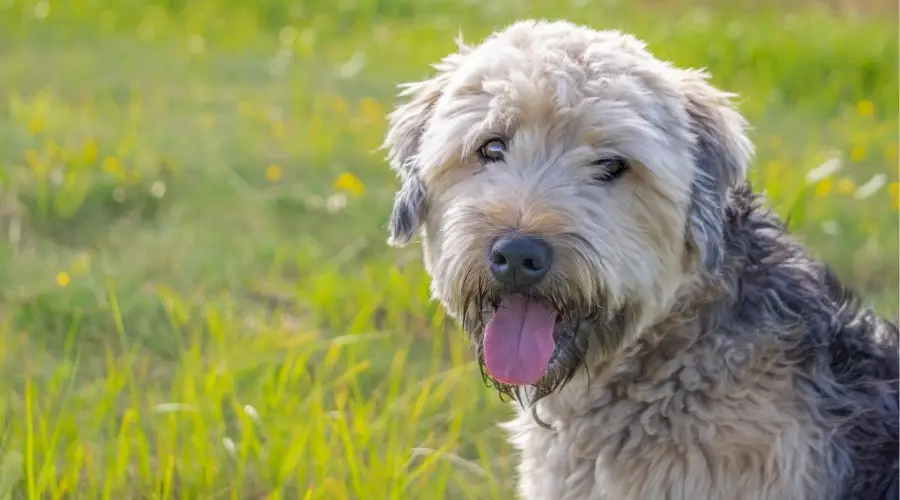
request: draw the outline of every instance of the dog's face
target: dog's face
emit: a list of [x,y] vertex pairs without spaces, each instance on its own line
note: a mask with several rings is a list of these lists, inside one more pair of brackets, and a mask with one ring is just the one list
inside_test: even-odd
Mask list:
[[722,227],[726,190],[743,177],[751,154],[742,119],[730,106],[727,95],[709,86],[701,72],[679,70],[652,57],[637,39],[615,32],[598,32],[563,22],[547,23],[519,22],[474,48],[464,47],[438,64],[434,78],[407,86],[404,94],[412,99],[392,113],[386,143],[393,166],[404,182],[396,197],[391,224],[391,243],[404,244],[421,228],[426,269],[433,278],[432,291],[477,343],[481,365],[502,390],[533,385],[544,394],[570,378],[588,357],[611,356],[649,323],[670,308],[679,287],[699,273],[714,272],[722,256]]

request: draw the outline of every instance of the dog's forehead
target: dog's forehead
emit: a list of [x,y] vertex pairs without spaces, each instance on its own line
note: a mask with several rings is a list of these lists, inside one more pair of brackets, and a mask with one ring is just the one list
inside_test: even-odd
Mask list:
[[644,43],[631,35],[615,31],[597,31],[560,22],[556,23],[519,23],[485,40],[482,44],[471,49],[451,79],[446,93],[448,100],[461,95],[483,93],[494,95],[503,94],[510,98],[521,97],[521,86],[543,82],[555,88],[554,96],[562,107],[573,107],[584,97],[602,97],[615,89],[609,82],[631,80],[646,85],[651,92],[655,83],[665,83],[665,78],[654,78],[644,83],[645,75],[656,73],[660,77],[667,67],[647,51]]
[[651,53],[646,49],[646,44],[633,35],[615,30],[596,30],[564,22],[535,23],[530,21],[515,24],[485,40],[482,44],[474,49],[496,54],[505,49],[517,49],[529,54],[550,55],[553,60],[569,59],[582,63],[590,61],[604,62],[613,67],[617,65],[625,66],[655,60]]
[[463,114],[485,126],[491,122],[494,128],[512,128],[535,119],[544,120],[564,113],[569,119],[579,114],[593,118],[602,119],[603,114],[589,108],[599,105],[621,110],[620,118],[646,121],[663,128],[680,117],[682,100],[678,87],[677,69],[657,59],[645,49],[645,44],[633,36],[615,31],[597,31],[561,22],[557,23],[520,23],[492,36],[479,45],[471,48],[464,48],[457,64],[449,71],[440,96],[435,104],[435,116],[443,118],[458,117]]

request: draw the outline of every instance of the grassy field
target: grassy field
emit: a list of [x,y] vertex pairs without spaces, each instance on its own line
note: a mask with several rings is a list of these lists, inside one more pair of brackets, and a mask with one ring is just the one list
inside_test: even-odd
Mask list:
[[515,459],[496,424],[511,413],[482,383],[467,347],[430,298],[416,246],[399,251],[386,248],[386,223],[396,182],[378,150],[397,83],[426,76],[429,63],[448,52],[459,29],[471,42],[519,17],[558,17],[636,32],[655,52],[681,65],[709,67],[717,84],[740,93],[760,151],[751,176],[816,254],[827,260],[882,313],[898,313],[898,45],[896,4],[885,0],[859,1],[857,11],[797,0],[773,8],[759,2],[574,0],[559,4],[534,1],[364,0],[303,1],[167,0],[0,0],[0,498],[80,498],[363,498],[368,499],[511,498]]

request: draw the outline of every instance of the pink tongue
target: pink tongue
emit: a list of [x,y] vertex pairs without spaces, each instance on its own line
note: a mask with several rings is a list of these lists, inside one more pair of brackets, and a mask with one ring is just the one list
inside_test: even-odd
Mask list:
[[555,349],[554,332],[556,313],[538,301],[514,294],[504,299],[496,312],[486,326],[484,337],[484,360],[489,374],[500,382],[512,385],[531,385],[539,381],[546,373],[550,359]]

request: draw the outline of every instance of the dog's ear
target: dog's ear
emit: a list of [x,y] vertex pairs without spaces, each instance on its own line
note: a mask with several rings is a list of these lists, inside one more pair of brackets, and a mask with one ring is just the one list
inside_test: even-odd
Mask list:
[[401,181],[401,188],[396,192],[390,222],[390,237],[387,244],[394,246],[402,246],[408,243],[418,228],[425,212],[425,187],[420,177],[420,168],[417,157],[423,133],[431,117],[435,103],[441,94],[442,86],[434,80],[404,85],[401,96],[412,96],[410,101],[398,107],[388,118],[388,130],[383,147],[388,148],[388,159],[392,168],[396,171]]
[[686,107],[695,141],[694,153],[696,172],[692,187],[692,199],[688,217],[687,240],[700,259],[700,263],[709,271],[714,272],[722,262],[724,255],[723,235],[725,219],[725,210],[729,189],[744,179],[754,152],[753,146],[746,133],[747,123],[743,116],[736,110],[731,101],[734,95],[717,89],[708,83],[706,74],[699,71],[686,71],[683,82],[686,99]]
[[426,187],[420,177],[421,166],[418,159],[422,136],[433,114],[434,108],[453,72],[470,50],[458,37],[457,42],[460,51],[445,58],[439,63],[434,65],[437,74],[428,80],[401,85],[400,97],[409,98],[409,101],[397,107],[388,117],[388,130],[382,147],[388,150],[388,159],[392,168],[397,172],[402,184],[395,195],[390,224],[390,237],[387,243],[393,246],[402,246],[408,243],[418,229],[427,209],[427,198]]
[[424,185],[415,173],[404,180],[400,189],[396,192],[393,205],[390,222],[390,236],[388,240],[389,245],[399,247],[406,245],[411,239],[419,227],[425,211],[426,198]]

